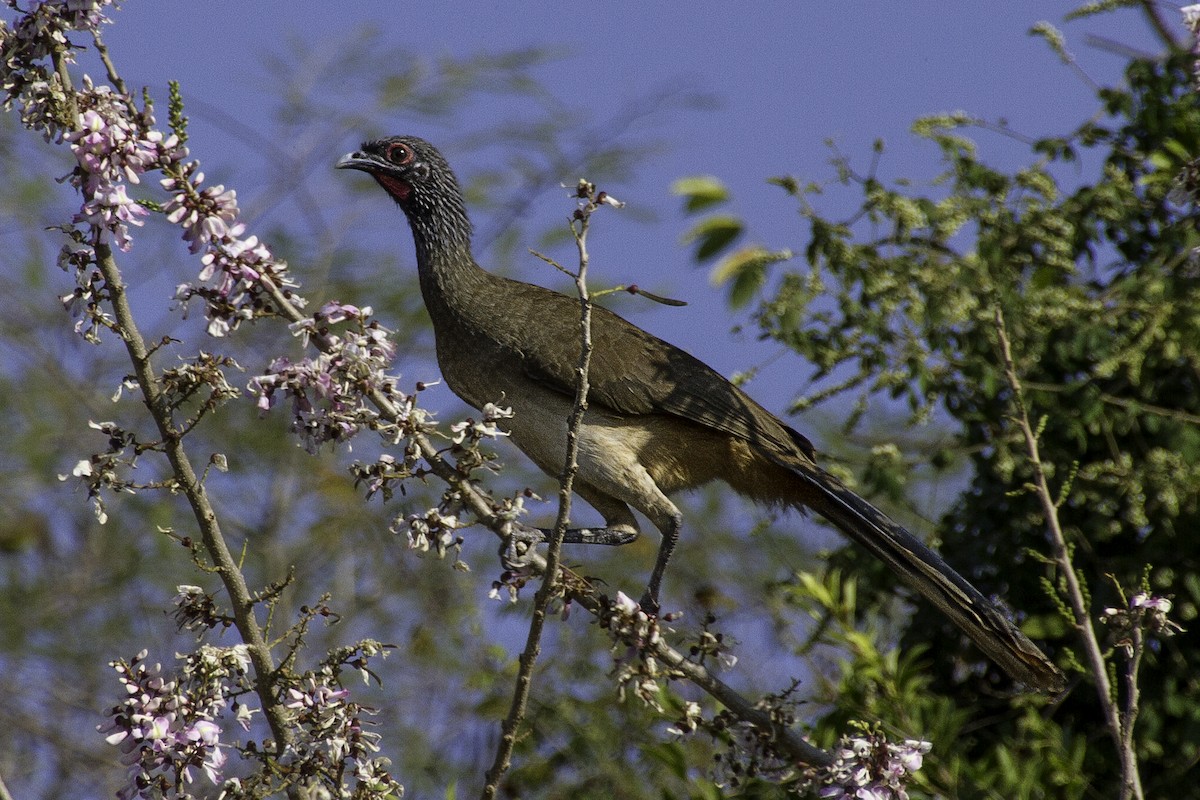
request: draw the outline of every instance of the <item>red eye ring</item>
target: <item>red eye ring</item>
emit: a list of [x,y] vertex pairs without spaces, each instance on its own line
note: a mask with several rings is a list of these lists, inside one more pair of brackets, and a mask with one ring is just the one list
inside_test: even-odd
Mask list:
[[397,164],[404,164],[411,160],[413,156],[412,150],[406,145],[402,143],[393,143],[387,147],[386,153],[389,160]]

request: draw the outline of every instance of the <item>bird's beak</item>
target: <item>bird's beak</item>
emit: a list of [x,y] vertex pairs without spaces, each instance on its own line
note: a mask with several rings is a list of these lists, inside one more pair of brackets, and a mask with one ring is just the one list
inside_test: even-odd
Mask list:
[[367,172],[373,172],[377,171],[384,166],[378,159],[368,154],[361,151],[355,151],[344,155],[335,164],[335,169],[355,169]]

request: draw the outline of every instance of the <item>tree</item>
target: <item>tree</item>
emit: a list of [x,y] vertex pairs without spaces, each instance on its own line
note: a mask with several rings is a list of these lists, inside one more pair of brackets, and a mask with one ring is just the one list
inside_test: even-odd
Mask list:
[[[794,177],[774,178],[810,225],[802,269],[783,268],[791,253],[758,245],[734,247],[746,223],[724,214],[697,223],[698,257],[713,258],[735,306],[754,301],[757,327],[816,366],[816,390],[795,400],[796,411],[851,394],[859,411],[845,427],[873,444],[864,480],[899,503],[909,487],[914,464],[969,466],[969,483],[938,522],[937,538],[949,561],[1023,611],[1023,626],[1036,639],[1055,641],[1061,662],[1074,665],[1078,682],[1060,703],[1047,707],[1007,696],[995,671],[962,647],[961,638],[921,603],[899,627],[900,657],[852,633],[856,619],[889,613],[897,587],[887,572],[853,557],[834,559],[824,577],[800,576],[779,590],[785,601],[822,614],[818,637],[848,654],[845,674],[829,686],[828,732],[852,719],[885,719],[905,730],[923,730],[946,759],[922,775],[938,796],[1068,797],[1113,796],[1123,779],[1121,749],[1136,751],[1146,796],[1198,796],[1183,777],[1194,761],[1196,665],[1195,631],[1180,631],[1157,613],[1167,607],[1182,621],[1195,620],[1200,594],[1192,577],[1198,552],[1191,535],[1199,510],[1197,375],[1200,361],[1195,170],[1200,130],[1193,53],[1169,38],[1167,56],[1131,60],[1123,87],[1099,88],[1097,114],[1066,137],[1025,138],[1001,125],[959,114],[921,119],[913,129],[938,147],[946,169],[928,193],[902,182],[892,188],[837,157],[838,183],[862,191],[861,208],[847,220],[830,220],[818,211],[823,187]],[[966,133],[975,128],[1019,139],[1029,145],[1030,164],[1012,173],[990,166]],[[908,442],[862,428],[865,418],[903,408],[910,424],[951,431],[951,444],[937,433]],[[679,186],[686,197],[725,201],[720,185],[691,182]],[[1097,624],[1105,660],[1089,660],[1086,629]],[[858,579],[857,601],[838,588],[843,572]],[[1068,57],[1052,28],[1037,29]],[[1071,577],[1079,579],[1078,610],[1072,605]]]

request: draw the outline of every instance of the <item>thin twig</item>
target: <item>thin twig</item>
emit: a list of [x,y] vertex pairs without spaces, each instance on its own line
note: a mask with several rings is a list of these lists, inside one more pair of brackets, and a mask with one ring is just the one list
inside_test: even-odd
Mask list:
[[[1135,725],[1139,711],[1140,692],[1138,682],[1139,670],[1145,643],[1144,632],[1140,625],[1133,625],[1130,634],[1132,640],[1131,649],[1132,649],[1125,672],[1125,698],[1122,716],[1122,744],[1123,752],[1131,754],[1133,759],[1134,777],[1138,778],[1136,770],[1136,754],[1133,736]],[[1140,798],[1140,780],[1136,780],[1136,787],[1132,791]],[[1129,792],[1131,782],[1127,780],[1123,788],[1123,793]]]
[[1155,31],[1165,46],[1174,51],[1181,49],[1182,47],[1176,33],[1161,15],[1154,0],[1140,0],[1142,9],[1150,25]]
[[127,98],[131,98],[124,81],[116,69],[109,52],[98,31],[93,31],[92,35],[95,49],[105,67],[108,78],[120,95]]
[[[1125,398],[1101,392],[1096,395],[1101,402],[1139,413],[1149,414],[1191,425],[1200,425],[1200,415],[1193,414],[1180,410],[1159,406],[1137,399]],[[1057,393],[1062,393],[1080,390],[1080,385],[1053,384],[1025,381],[1023,386],[1030,390]]]
[[532,615],[525,646],[519,658],[519,667],[509,711],[501,725],[501,736],[493,763],[486,773],[486,781],[481,796],[483,800],[491,800],[496,796],[501,778],[509,770],[519,728],[526,715],[534,668],[538,659],[549,606],[560,589],[558,583],[561,547],[570,519],[574,478],[578,470],[578,436],[586,410],[589,387],[588,376],[592,350],[591,327],[591,303],[586,282],[589,257],[586,242],[592,204],[589,198],[588,207],[572,229],[578,250],[579,267],[574,279],[580,302],[580,354],[576,369],[576,392],[567,432],[566,456],[560,479],[558,514],[549,541],[543,580],[534,597]]
[[1131,731],[1125,731],[1113,692],[1102,650],[1092,624],[1086,599],[1068,549],[1065,535],[1060,523],[1055,495],[1050,488],[1042,460],[1036,434],[1025,403],[1022,385],[1017,373],[1003,313],[998,300],[994,308],[994,322],[1007,382],[1012,390],[1015,419],[1023,435],[1029,460],[1034,473],[1034,490],[1041,503],[1052,542],[1053,556],[1065,583],[1067,597],[1090,671],[1094,681],[1103,716],[1121,761],[1122,785],[1122,799],[1143,798],[1135,751],[1132,745]]

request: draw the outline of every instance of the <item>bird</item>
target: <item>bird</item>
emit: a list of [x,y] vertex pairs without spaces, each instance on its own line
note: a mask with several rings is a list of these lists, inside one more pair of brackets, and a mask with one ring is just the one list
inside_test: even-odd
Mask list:
[[[683,514],[671,498],[681,492],[718,480],[761,505],[813,510],[857,544],[875,556],[949,618],[1015,680],[1033,689],[1056,693],[1064,687],[1064,675],[1012,621],[923,542],[819,466],[812,443],[702,361],[598,305],[592,311],[588,406],[579,430],[575,491],[605,519],[603,528],[572,528],[565,541],[623,544],[639,536],[638,510],[660,531],[662,539],[641,607],[658,614],[660,586],[683,526]],[[415,136],[393,136],[369,141],[339,159],[335,168],[364,171],[400,206],[411,228],[420,288],[433,327],[438,368],[451,391],[477,410],[492,402],[511,408],[512,417],[502,421],[512,442],[547,475],[558,476],[566,458],[567,428],[574,401],[581,348],[578,298],[488,272],[476,262],[472,249],[472,226],[458,180],[444,156],[430,143]]]

